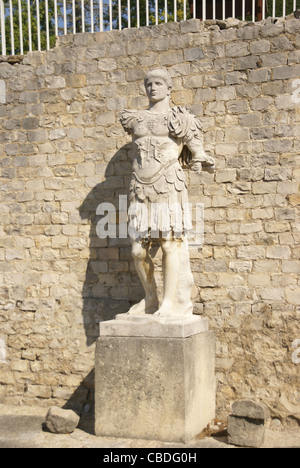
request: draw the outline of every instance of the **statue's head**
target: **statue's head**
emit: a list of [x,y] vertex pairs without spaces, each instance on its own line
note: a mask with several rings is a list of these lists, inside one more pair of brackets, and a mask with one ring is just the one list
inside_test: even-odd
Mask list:
[[164,69],[155,69],[148,72],[145,77],[144,84],[145,82],[145,87],[148,97],[150,101],[155,102],[159,101],[165,98],[170,95],[172,87],[171,77],[168,72]]

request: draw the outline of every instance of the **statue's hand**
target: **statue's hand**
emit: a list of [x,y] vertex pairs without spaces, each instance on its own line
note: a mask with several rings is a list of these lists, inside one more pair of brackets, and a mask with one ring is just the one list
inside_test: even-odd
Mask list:
[[203,170],[204,170],[210,173],[214,173],[215,169],[216,169],[215,165],[215,161],[212,157],[207,155],[206,158],[206,160],[202,162],[202,164]]
[[212,156],[206,155],[206,159],[207,160],[203,161],[203,165],[204,165],[215,167],[215,162],[214,158],[210,157]]
[[202,163],[199,161],[197,161],[192,164],[192,170],[198,174],[200,174],[202,171]]
[[203,163],[203,168],[206,172],[211,173],[211,174],[215,172],[216,168],[215,165],[204,165]]
[[199,174],[204,170],[209,172],[212,173],[215,171],[215,161],[211,156],[205,155],[205,158],[200,159],[192,160],[191,165],[191,169],[198,174]]

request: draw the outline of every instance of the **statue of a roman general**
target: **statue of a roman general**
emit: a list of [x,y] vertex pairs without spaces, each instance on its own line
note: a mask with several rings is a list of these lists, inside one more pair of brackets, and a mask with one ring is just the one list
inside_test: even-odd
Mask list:
[[[121,122],[125,130],[132,136],[134,153],[131,184],[130,189],[129,226],[132,242],[132,252],[136,269],[145,291],[145,298],[130,309],[127,315],[137,316],[147,314],[163,317],[186,317],[192,315],[191,288],[193,284],[193,278],[190,267],[187,235],[192,228],[185,175],[181,165],[188,166],[199,174],[204,166],[210,169],[214,168],[214,160],[204,152],[201,123],[195,116],[183,107],[170,108],[171,78],[166,69],[154,69],[145,76],[145,85],[150,107],[146,110],[123,110],[121,114]],[[163,254],[163,295],[161,303],[159,303],[154,275],[154,266],[149,250],[153,242],[160,244]]]

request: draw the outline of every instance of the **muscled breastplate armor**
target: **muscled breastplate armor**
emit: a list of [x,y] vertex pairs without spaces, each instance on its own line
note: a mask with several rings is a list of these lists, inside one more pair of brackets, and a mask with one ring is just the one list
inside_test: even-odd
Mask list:
[[173,165],[178,163],[178,159],[182,149],[182,144],[178,143],[170,134],[168,126],[168,114],[154,114],[146,110],[137,118],[133,129],[134,139],[133,138],[134,148],[133,174],[139,182],[147,184],[154,183],[166,171]]

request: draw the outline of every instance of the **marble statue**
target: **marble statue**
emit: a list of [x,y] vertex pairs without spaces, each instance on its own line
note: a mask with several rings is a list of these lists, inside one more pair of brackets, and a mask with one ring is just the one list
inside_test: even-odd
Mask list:
[[[199,174],[203,167],[214,170],[214,159],[205,153],[203,146],[202,129],[200,121],[185,108],[179,106],[170,108],[171,78],[166,69],[154,69],[145,76],[145,85],[150,107],[146,110],[122,110],[121,115],[121,123],[126,131],[132,136],[134,152],[129,204],[129,224],[136,235],[132,235],[132,253],[136,269],[145,291],[145,298],[129,310],[126,315],[135,316],[150,314],[160,317],[188,317],[192,315],[191,289],[193,284],[193,278],[190,267],[187,233],[192,229],[188,200],[187,184],[182,166],[188,166]],[[163,296],[160,305],[154,275],[154,264],[149,252],[153,241],[161,246],[163,255]]]

